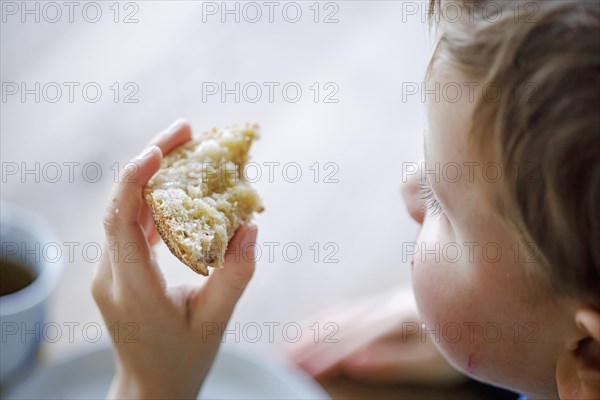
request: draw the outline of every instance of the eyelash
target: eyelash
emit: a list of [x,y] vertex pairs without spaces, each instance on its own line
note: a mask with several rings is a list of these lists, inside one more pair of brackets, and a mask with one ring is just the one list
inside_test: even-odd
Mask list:
[[438,215],[443,215],[443,210],[438,200],[436,199],[432,189],[428,180],[424,179],[420,184],[421,200],[425,201],[426,205],[425,209],[433,216]]

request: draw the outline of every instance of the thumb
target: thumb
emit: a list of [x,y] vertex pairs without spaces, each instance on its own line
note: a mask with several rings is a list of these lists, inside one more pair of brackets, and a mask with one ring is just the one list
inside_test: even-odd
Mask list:
[[416,360],[399,354],[406,350],[400,347],[402,343],[395,343],[388,341],[376,341],[368,346],[355,352],[343,360],[341,367],[345,374],[358,380],[367,381],[402,381],[404,377],[402,373],[405,368],[409,370],[418,364],[419,358],[417,354]]
[[257,227],[252,224],[246,224],[238,229],[228,244],[228,249],[226,253],[223,268],[213,270],[203,289],[204,304],[201,308],[207,321],[221,323],[226,323],[234,310],[236,304],[254,273],[255,267],[255,250],[257,234]]

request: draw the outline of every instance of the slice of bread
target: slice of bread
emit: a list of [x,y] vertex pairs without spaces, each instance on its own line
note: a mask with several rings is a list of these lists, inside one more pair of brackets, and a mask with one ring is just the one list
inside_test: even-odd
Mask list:
[[[263,212],[262,202],[257,193],[244,179],[243,170],[248,158],[248,152],[253,140],[258,137],[258,124],[243,124],[221,129],[213,129],[174,150],[164,158],[160,169],[150,180],[144,190],[144,196],[150,208],[159,233],[173,254],[194,271],[203,275],[208,275],[208,267],[218,268],[222,267],[228,243],[238,227],[250,220],[254,212]],[[234,249],[240,251],[246,249]]]

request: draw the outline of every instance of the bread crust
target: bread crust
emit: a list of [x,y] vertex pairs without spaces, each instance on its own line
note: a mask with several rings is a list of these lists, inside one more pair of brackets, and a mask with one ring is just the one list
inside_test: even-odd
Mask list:
[[172,233],[174,230],[170,225],[168,216],[162,213],[155,202],[150,189],[144,188],[145,197],[151,211],[152,216],[158,231],[161,237],[173,255],[174,255],[183,263],[196,272],[204,276],[209,276],[208,268],[206,264],[193,259],[190,255],[182,251],[179,246],[176,236]]

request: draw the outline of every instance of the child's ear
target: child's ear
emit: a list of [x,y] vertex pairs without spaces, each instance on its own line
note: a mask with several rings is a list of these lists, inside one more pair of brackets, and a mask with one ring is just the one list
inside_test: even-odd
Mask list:
[[561,399],[600,399],[600,311],[585,307],[577,310],[575,314],[575,322],[578,330],[571,335],[565,345],[565,349],[558,360],[556,374],[558,390]]

